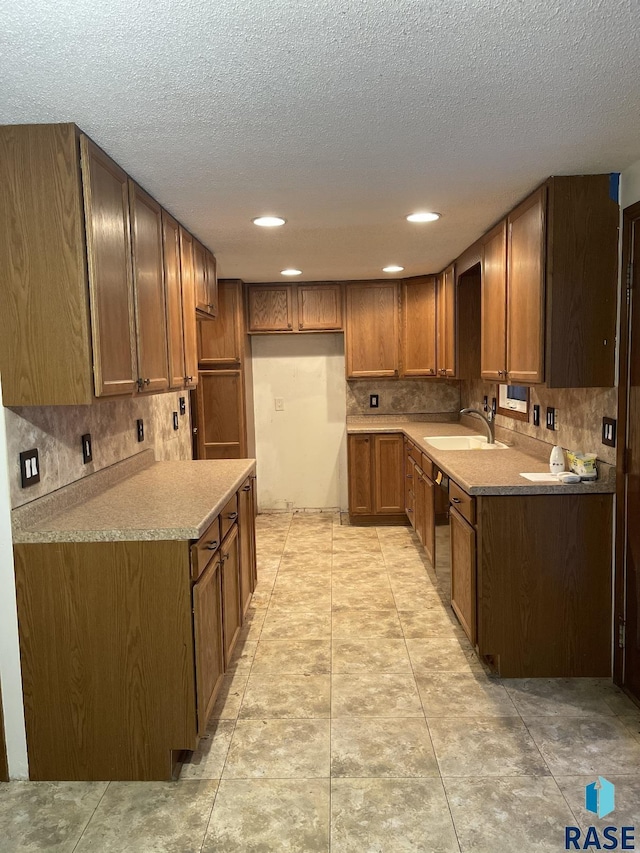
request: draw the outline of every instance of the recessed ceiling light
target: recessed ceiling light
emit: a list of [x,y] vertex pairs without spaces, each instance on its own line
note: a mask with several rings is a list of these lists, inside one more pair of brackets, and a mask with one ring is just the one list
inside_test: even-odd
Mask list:
[[404,267],[397,265],[390,265],[383,268],[383,271],[387,273],[395,273],[400,272],[404,270]]
[[441,216],[441,214],[434,212],[418,212],[407,215],[406,219],[411,222],[420,222],[418,223],[437,221]]
[[287,276],[297,276],[302,274],[302,271],[298,269],[292,268],[288,268],[281,271],[281,274]]
[[284,225],[286,221],[284,218],[277,216],[268,215],[256,217],[252,219],[253,224],[263,227],[276,227]]

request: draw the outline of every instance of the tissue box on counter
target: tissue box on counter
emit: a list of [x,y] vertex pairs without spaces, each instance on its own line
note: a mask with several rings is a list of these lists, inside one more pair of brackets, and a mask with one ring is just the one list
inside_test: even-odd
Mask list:
[[569,469],[573,472],[579,475],[583,479],[597,479],[596,457],[596,453],[583,453],[567,450],[566,452]]

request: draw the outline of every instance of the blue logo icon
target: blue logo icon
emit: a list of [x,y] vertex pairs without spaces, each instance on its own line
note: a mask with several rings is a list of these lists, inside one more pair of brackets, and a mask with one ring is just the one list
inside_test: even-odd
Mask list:
[[615,806],[615,785],[599,775],[597,780],[586,786],[585,791],[585,806],[587,810],[595,814],[600,818],[604,818],[614,810]]

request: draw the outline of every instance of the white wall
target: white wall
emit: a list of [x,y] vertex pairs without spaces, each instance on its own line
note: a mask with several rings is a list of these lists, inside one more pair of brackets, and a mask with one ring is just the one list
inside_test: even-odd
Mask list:
[[640,160],[621,173],[621,178],[620,201],[622,209],[640,201]]
[[6,436],[4,410],[0,404],[0,676],[10,779],[28,779],[28,770],[19,651],[11,530],[10,501]]
[[[254,399],[259,510],[347,508],[346,417],[344,341],[343,334],[315,334],[252,336]],[[275,398],[283,398],[284,411],[275,411]]]

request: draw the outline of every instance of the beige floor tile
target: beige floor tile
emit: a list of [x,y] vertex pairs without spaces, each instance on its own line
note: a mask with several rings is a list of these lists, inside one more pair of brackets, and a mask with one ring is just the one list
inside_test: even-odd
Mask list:
[[355,609],[335,611],[332,614],[332,635],[334,639],[341,638],[402,638],[403,634],[397,613],[393,610],[360,610]]
[[520,713],[533,716],[565,716],[588,717],[602,715],[611,716],[615,713],[605,699],[605,693],[597,681],[589,679],[565,679],[538,678],[534,679],[505,679],[504,684],[513,702]]
[[332,563],[332,570],[335,572],[354,572],[375,571],[386,575],[386,567],[381,555],[359,554],[354,549],[354,553],[351,555],[345,553],[333,554]]
[[414,611],[399,610],[399,617],[405,639],[449,638],[464,638],[464,632],[452,611],[442,605],[439,599],[434,602],[432,607]]
[[82,833],[107,789],[107,782],[12,782],[7,784],[0,784],[0,829],[1,835],[0,848],[8,853],[38,853],[45,850],[49,853],[72,853]]
[[212,711],[211,719],[227,719],[232,720],[237,718],[248,679],[247,674],[239,673],[241,674],[224,675],[221,686]]
[[326,612],[293,611],[287,612],[270,611],[262,626],[261,639],[322,639],[331,637],[331,612],[327,608]]
[[574,817],[555,781],[550,777],[518,777],[514,778],[445,778],[444,785],[462,851],[473,853],[514,853],[521,850],[530,853],[556,853],[564,848],[565,826],[574,824]]
[[522,720],[517,717],[495,717],[491,718],[461,717],[457,718],[428,718],[428,724],[442,776],[481,776],[549,776],[549,770]]
[[263,573],[268,572],[273,572],[277,571],[280,563],[281,557],[279,554],[273,555],[270,550],[267,555],[263,555],[257,556],[257,561],[256,559],[258,576],[260,578]]
[[415,777],[438,776],[439,772],[426,722],[418,718],[344,718],[333,720],[331,728],[331,776],[364,777]]
[[332,556],[328,553],[324,553],[316,554],[309,552],[310,553],[294,555],[288,554],[282,556],[279,565],[279,574],[294,572],[302,573],[307,572],[316,572],[321,571],[330,573],[332,565]]
[[408,651],[415,674],[419,675],[431,672],[460,672],[485,671],[474,650],[465,638],[439,638],[410,639],[406,640]]
[[510,716],[520,716],[499,679],[489,677],[483,672],[468,673],[460,672],[447,672],[445,673],[432,673],[416,676],[416,681],[426,717],[467,717],[471,710],[479,717]]
[[595,775],[579,776],[556,776],[556,782],[576,817],[578,825],[586,831],[587,827],[594,824],[614,824],[618,826],[636,826],[636,834],[635,843],[638,844],[638,827],[640,811],[640,778],[637,771],[633,775],[606,774],[606,779],[615,785],[615,812],[611,815],[600,820],[592,813],[587,811],[585,807],[585,787],[595,781]]
[[640,744],[622,722],[621,718],[600,716],[590,718],[568,717],[535,717],[525,716],[524,720],[530,733],[554,775],[558,776],[592,774],[608,776],[609,774],[630,775],[637,774],[640,763]]
[[309,539],[303,540],[292,540],[290,535],[283,551],[283,557],[289,557],[301,559],[312,559],[316,556],[322,554],[329,556],[332,552],[331,541],[328,537],[321,542],[317,542]]
[[140,853],[144,851],[179,851],[183,853],[198,853],[202,844],[213,805],[218,783],[213,781],[187,781],[179,784],[163,783],[111,782],[76,848],[77,853]]
[[418,589],[398,591],[393,593],[396,606],[399,611],[406,610],[417,610],[432,607],[443,603],[441,598],[437,589],[433,588]]
[[263,676],[253,675],[249,678],[239,713],[241,719],[295,718],[330,717],[331,677],[328,675],[280,675],[276,678],[268,674]]
[[253,662],[258,643],[258,639],[254,640],[238,641],[231,658],[227,671],[228,674],[243,674],[248,675]]
[[339,610],[363,609],[368,610],[375,609],[396,611],[394,598],[389,588],[379,587],[367,590],[360,587],[344,586],[332,587],[332,610]]
[[351,673],[331,676],[332,692],[332,718],[361,716],[374,717],[424,717],[414,678],[403,674],[393,674]]
[[364,570],[360,572],[338,572],[332,573],[331,582],[332,589],[348,589],[357,590],[365,593],[379,589],[383,589],[389,591],[391,588],[387,573],[379,570]]
[[238,720],[233,736],[223,775],[223,779],[260,778],[300,778],[305,779],[329,776],[330,760],[330,721],[326,719],[262,719],[262,720]]
[[329,639],[315,639],[303,640],[266,638],[261,640],[258,645],[254,660],[252,672],[256,674],[302,673],[317,674],[329,672],[331,665],[330,649],[331,645]]
[[192,780],[216,780],[221,777],[236,723],[235,719],[213,719],[207,728],[206,734],[199,740],[198,747],[183,766],[180,776],[180,782]]
[[313,572],[312,571],[299,573],[291,572],[284,572],[279,574],[275,584],[274,593],[277,594],[289,592],[295,593],[306,590],[328,590],[331,586],[331,574],[328,572]]
[[382,554],[380,546],[377,540],[363,541],[359,541],[349,538],[334,538],[332,548],[334,556],[349,556],[347,557],[360,556],[365,560],[369,557],[376,557],[380,558]]
[[640,741],[640,711],[632,715],[624,715],[619,718],[622,723],[636,740]]
[[353,672],[394,673],[412,674],[411,666],[404,639],[371,638],[359,639],[338,639],[334,638],[332,644],[331,660],[332,664],[332,672],[336,674]]
[[325,589],[310,589],[288,590],[281,592],[275,592],[271,597],[268,614],[270,615],[275,612],[294,611],[305,611],[309,612],[330,611],[332,597],[331,588],[328,584]]
[[313,779],[274,780],[253,779],[221,781],[202,853],[313,853],[329,853],[329,815],[330,793],[328,780]]
[[379,853],[458,853],[459,849],[441,781],[436,779],[369,779],[335,778],[332,782],[332,846],[332,853]]

